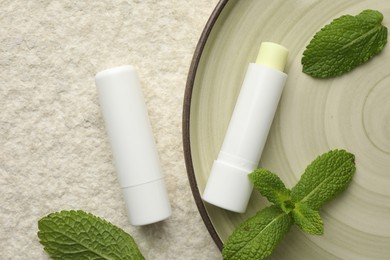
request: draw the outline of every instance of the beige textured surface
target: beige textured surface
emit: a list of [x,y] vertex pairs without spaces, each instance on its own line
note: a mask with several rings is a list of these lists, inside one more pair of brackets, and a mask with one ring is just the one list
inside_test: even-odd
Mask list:
[[[51,212],[66,209],[82,209],[109,220],[133,235],[147,259],[220,259],[220,254],[209,235],[196,208],[187,179],[181,141],[181,119],[182,103],[186,79],[193,52],[202,30],[217,1],[202,0],[190,1],[114,0],[96,1],[2,0],[0,4],[0,235],[0,259],[48,259],[36,236],[38,219]],[[103,69],[124,64],[133,64],[138,69],[172,204],[173,214],[169,220],[158,224],[140,228],[133,227],[128,224],[126,214],[98,104],[94,80],[95,73]]]

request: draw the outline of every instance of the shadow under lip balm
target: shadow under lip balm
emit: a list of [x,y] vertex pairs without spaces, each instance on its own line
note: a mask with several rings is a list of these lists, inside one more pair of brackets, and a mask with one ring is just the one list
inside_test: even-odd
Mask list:
[[253,187],[247,175],[257,168],[281,95],[288,75],[283,72],[287,61],[288,51],[285,47],[271,42],[263,42],[260,47],[256,63],[250,63],[242,86],[220,151],[217,160],[214,161],[208,181],[202,197],[204,201],[228,210],[241,213],[245,212]]
[[123,192],[128,212],[129,222],[136,226],[149,224],[160,221],[167,218],[171,215],[171,209],[163,177],[161,173],[161,168],[143,96],[141,90],[139,79],[136,70],[131,66],[122,66],[99,72],[96,76],[95,80],[99,96],[100,104],[107,132],[111,145],[119,181]]

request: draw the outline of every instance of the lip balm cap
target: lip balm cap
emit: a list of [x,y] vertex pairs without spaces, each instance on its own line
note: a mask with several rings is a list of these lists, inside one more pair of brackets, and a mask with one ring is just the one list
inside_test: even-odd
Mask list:
[[111,145],[114,160],[118,177],[119,183],[122,188],[123,194],[127,209],[130,224],[137,226],[149,224],[163,220],[167,218],[171,215],[171,210],[168,196],[165,185],[149,119],[145,102],[142,93],[140,83],[137,72],[133,66],[127,65],[108,69],[97,73],[95,80],[99,96],[100,104],[107,132]]
[[171,210],[169,206],[169,199],[167,195],[164,180],[160,179],[155,181],[122,189],[125,199],[126,206],[128,211],[129,222],[135,226],[140,226],[149,224],[161,221],[167,218],[171,215]]
[[284,46],[275,43],[269,42],[263,42],[260,47],[258,55],[256,61],[256,63],[265,65],[266,66],[270,67],[283,72],[287,61],[288,51]]
[[243,213],[245,212],[252,192],[253,186],[249,179],[247,170],[242,169],[235,167],[232,165],[216,159],[213,164],[209,178],[205,189],[203,193],[202,199],[207,202],[222,208],[239,213]]

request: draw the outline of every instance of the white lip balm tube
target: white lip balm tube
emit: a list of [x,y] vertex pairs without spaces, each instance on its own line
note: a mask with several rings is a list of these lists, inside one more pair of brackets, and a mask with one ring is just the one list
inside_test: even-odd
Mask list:
[[157,152],[147,111],[136,70],[131,66],[122,66],[102,71],[96,74],[95,81],[97,87],[101,109],[105,123],[106,130],[110,141],[119,181],[122,189],[128,212],[129,222],[133,225],[137,226],[149,224],[163,220],[167,218],[171,215],[171,209],[160,165],[159,157]]
[[241,213],[245,212],[253,187],[247,175],[257,168],[278,105],[287,77],[283,71],[287,61],[288,51],[285,47],[271,42],[263,42],[260,47],[256,63],[250,63],[241,89],[220,151],[217,160],[214,161],[208,181],[202,197],[204,201],[228,210]]

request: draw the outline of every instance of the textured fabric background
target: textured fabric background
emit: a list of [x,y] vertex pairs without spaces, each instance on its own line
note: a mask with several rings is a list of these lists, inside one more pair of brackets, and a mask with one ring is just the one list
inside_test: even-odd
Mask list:
[[[51,0],[1,0],[0,8],[0,259],[49,259],[37,239],[37,221],[48,213],[68,209],[81,209],[106,219],[122,228],[133,236],[147,259],[221,259],[220,254],[209,235],[198,212],[191,193],[187,177],[182,149],[181,126],[182,104],[187,74],[195,47],[206,22],[218,0],[169,1],[165,0],[105,0],[99,1]],[[173,209],[172,217],[164,222],[144,227],[133,227],[129,225],[98,103],[94,80],[94,76],[98,71],[123,64],[132,64],[138,69]]]

